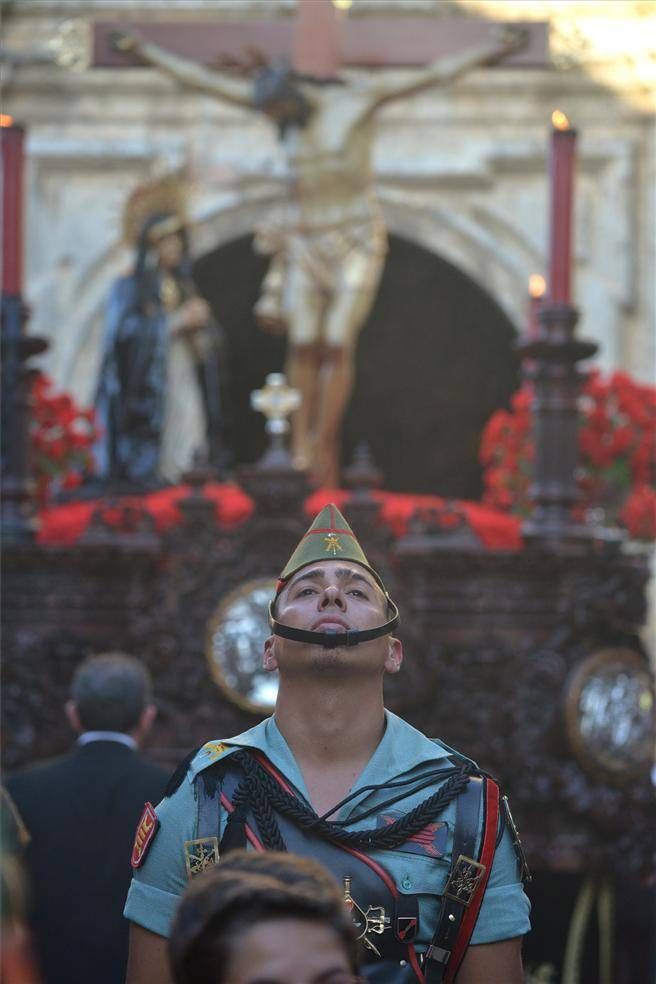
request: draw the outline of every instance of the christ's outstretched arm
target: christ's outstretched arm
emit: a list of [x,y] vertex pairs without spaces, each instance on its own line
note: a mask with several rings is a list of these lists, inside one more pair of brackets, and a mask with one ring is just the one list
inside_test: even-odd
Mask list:
[[523,29],[510,26],[497,31],[494,36],[484,43],[458,54],[439,58],[406,80],[395,85],[387,83],[372,86],[372,101],[370,110],[375,110],[388,102],[413,95],[431,87],[448,84],[470,71],[479,67],[493,64],[524,47],[527,39],[527,32]]
[[252,102],[250,82],[240,79],[235,79],[225,74],[214,71],[192,60],[180,57],[154,44],[142,40],[134,35],[117,32],[112,39],[113,46],[118,51],[137,54],[147,62],[179,82],[184,86],[214,97],[219,100],[251,109],[255,108]]

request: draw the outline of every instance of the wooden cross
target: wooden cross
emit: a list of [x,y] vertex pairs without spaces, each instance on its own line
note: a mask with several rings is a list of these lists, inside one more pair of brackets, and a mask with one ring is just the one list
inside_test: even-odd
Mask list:
[[[491,21],[459,15],[424,16],[356,15],[337,9],[331,0],[298,0],[298,13],[295,19],[224,20],[220,18],[191,21],[98,21],[93,23],[92,67],[115,68],[140,65],[138,57],[112,50],[111,35],[118,30],[134,32],[143,40],[157,44],[171,52],[217,68],[229,63],[243,62],[246,52],[256,50],[267,59],[288,58],[299,72],[325,78],[337,74],[339,67],[398,68],[424,65],[443,55],[454,54],[481,43],[490,34]],[[504,66],[545,67],[548,63],[548,26],[544,21],[524,24],[528,34],[526,48],[504,60]]]

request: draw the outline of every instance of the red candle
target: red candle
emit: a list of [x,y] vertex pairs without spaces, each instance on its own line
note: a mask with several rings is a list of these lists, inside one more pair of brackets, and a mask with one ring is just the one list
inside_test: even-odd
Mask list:
[[571,300],[571,261],[573,192],[576,134],[575,130],[570,127],[566,115],[556,109],[552,116],[553,129],[551,139],[550,172],[550,233],[549,256],[549,296],[552,303],[570,304]]
[[2,168],[2,290],[5,295],[20,295],[22,286],[23,251],[23,209],[24,129],[20,126],[14,125],[11,117],[2,115],[0,121]]
[[534,339],[538,337],[540,328],[538,316],[542,303],[546,288],[546,283],[544,277],[538,274],[532,274],[529,279],[529,297],[528,316],[527,333],[529,338]]

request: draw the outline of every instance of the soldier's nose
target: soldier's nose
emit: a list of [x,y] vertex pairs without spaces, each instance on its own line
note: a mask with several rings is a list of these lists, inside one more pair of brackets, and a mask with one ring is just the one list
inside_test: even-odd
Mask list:
[[338,587],[334,585],[326,587],[321,597],[321,607],[324,608],[331,605],[335,605],[340,608],[344,608],[344,595]]

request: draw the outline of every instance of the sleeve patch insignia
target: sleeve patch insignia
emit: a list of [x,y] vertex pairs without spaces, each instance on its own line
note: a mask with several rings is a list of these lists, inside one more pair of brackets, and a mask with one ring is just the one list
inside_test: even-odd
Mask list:
[[131,858],[131,867],[136,870],[143,864],[151,844],[160,825],[160,822],[150,802],[146,802],[136,830],[134,843]]
[[218,837],[211,837],[185,841],[184,846],[185,862],[188,880],[201,873],[219,862],[219,852]]

